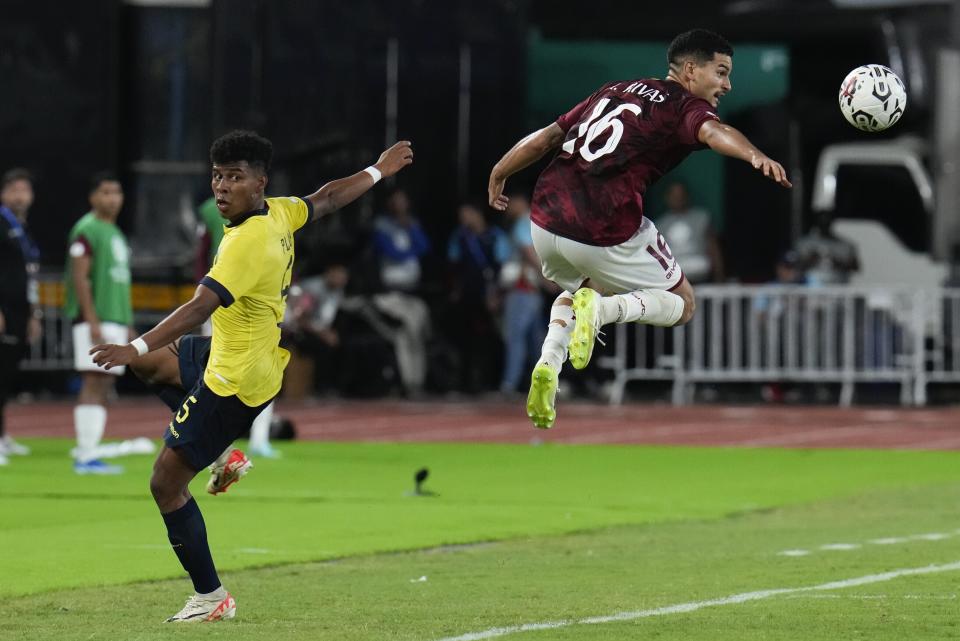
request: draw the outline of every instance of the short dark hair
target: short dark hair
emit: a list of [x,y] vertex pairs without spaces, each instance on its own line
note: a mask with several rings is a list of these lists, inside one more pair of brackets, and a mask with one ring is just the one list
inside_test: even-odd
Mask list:
[[733,56],[733,48],[725,38],[714,32],[703,29],[694,29],[677,35],[671,43],[667,51],[668,65],[680,65],[686,58],[693,58],[697,65],[701,65],[712,60],[716,53]]
[[210,160],[212,164],[223,165],[238,163],[245,161],[253,168],[257,169],[266,174],[270,169],[273,151],[273,145],[269,140],[252,131],[246,130],[234,130],[220,137],[213,142],[210,149]]
[[27,169],[18,167],[17,168],[13,168],[5,172],[0,179],[0,189],[4,189],[9,185],[15,182],[22,180],[29,182],[32,187],[34,180],[32,174]]
[[104,171],[99,171],[92,175],[89,182],[89,193],[93,193],[95,191],[105,182],[120,182],[116,174],[109,170],[102,170]]

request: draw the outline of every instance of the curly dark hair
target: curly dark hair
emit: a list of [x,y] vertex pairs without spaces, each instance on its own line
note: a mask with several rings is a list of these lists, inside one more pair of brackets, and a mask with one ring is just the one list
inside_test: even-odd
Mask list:
[[210,149],[210,163],[221,165],[232,164],[245,161],[252,167],[264,173],[268,173],[270,169],[273,151],[273,145],[269,140],[252,131],[244,130],[234,130],[220,137],[213,142]]
[[667,56],[669,65],[680,65],[685,59],[692,58],[697,65],[701,65],[713,59],[715,53],[733,56],[733,48],[725,38],[714,32],[703,29],[694,29],[677,35],[669,46]]

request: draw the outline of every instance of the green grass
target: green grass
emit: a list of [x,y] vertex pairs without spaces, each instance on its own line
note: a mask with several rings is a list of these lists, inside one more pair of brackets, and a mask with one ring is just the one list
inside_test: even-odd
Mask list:
[[[953,507],[960,499],[960,475],[955,454],[939,452],[755,450],[648,447],[588,447],[484,445],[290,444],[282,461],[264,461],[224,497],[199,496],[221,576],[239,601],[239,618],[230,624],[172,629],[157,623],[177,609],[191,589],[182,575],[147,490],[150,460],[127,458],[128,473],[114,478],[77,478],[70,472],[66,441],[32,441],[36,454],[0,470],[0,639],[140,639],[222,637],[252,639],[432,639],[500,626],[611,614],[721,597],[760,589],[804,586],[891,570],[960,560],[960,522]],[[955,621],[957,573],[943,573],[817,594],[805,593],[627,622],[572,626],[505,637],[529,639],[904,639],[960,637]],[[778,551],[839,542],[861,543],[862,548],[791,558],[776,555]],[[884,546],[866,543],[869,539],[932,532],[950,533],[948,539]],[[430,466],[433,497],[406,497],[415,469]],[[499,543],[386,554],[382,553],[497,539]]]

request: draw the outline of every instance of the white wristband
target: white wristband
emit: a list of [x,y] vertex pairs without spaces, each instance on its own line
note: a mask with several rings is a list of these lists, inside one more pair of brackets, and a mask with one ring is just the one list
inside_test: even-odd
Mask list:
[[149,348],[141,336],[130,342],[130,345],[135,348],[139,356],[143,356],[145,354],[149,352]]
[[374,184],[380,181],[382,177],[382,173],[374,166],[370,166],[362,170],[369,174],[373,178]]

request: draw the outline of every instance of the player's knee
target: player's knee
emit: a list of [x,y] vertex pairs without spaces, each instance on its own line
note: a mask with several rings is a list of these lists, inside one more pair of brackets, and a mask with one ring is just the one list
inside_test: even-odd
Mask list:
[[170,507],[178,502],[184,488],[180,487],[179,484],[172,482],[171,476],[166,472],[159,461],[155,465],[149,481],[150,490],[155,502],[162,511],[160,512],[169,511]]
[[680,318],[676,324],[677,326],[686,324],[692,319],[696,310],[696,302],[692,292],[686,293],[680,295],[684,302],[684,308]]
[[149,485],[151,493],[156,503],[161,506],[168,501],[171,493],[158,472],[155,469],[150,478]]

